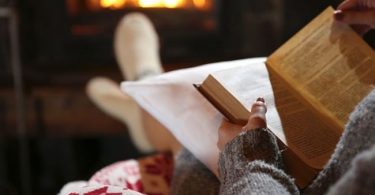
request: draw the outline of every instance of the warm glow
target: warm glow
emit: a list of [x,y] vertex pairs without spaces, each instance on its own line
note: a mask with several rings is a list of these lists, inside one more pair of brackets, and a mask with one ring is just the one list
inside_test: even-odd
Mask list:
[[175,8],[181,5],[184,1],[185,0],[164,0],[164,3],[167,8]]
[[139,0],[139,6],[142,7],[163,7],[163,3],[162,0]]
[[139,0],[139,2],[138,2],[140,7],[148,8],[151,7],[160,7],[175,8],[179,7],[183,4],[185,0]]
[[126,0],[100,0],[100,5],[105,8],[122,8],[125,4]]
[[197,8],[204,8],[206,4],[206,0],[193,0],[194,4]]
[[[211,2],[210,0],[87,0],[85,1],[89,2],[90,9],[99,10],[104,8],[107,9],[115,9],[132,8],[136,7],[147,8],[175,8],[192,9],[207,10],[210,8]],[[70,2],[76,2],[78,0],[67,0]],[[75,3],[76,7],[79,6],[77,5],[79,4]]]

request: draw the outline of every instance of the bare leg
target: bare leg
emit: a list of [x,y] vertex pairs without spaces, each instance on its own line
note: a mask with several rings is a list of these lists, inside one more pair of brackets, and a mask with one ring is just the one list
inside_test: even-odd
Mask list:
[[146,136],[151,144],[157,151],[171,151],[176,157],[176,154],[180,151],[181,147],[180,143],[176,140],[174,136],[160,123],[153,117],[141,108],[142,121],[142,125],[143,124]]

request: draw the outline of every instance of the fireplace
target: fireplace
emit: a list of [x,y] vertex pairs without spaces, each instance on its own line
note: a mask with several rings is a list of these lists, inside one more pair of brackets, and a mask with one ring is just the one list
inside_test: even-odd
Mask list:
[[112,45],[114,29],[119,21],[127,12],[143,12],[152,20],[160,37],[162,60],[166,63],[187,58],[192,59],[207,56],[218,49],[219,37],[219,26],[220,22],[218,14],[220,9],[220,0],[214,0],[56,0],[52,1],[46,0],[41,0],[36,4],[30,0],[24,4],[25,8],[22,12],[22,26],[24,48],[23,57],[37,67],[54,66],[103,66],[115,63]]
[[160,37],[161,53],[163,64],[199,64],[216,61],[258,56],[267,56],[328,5],[332,3],[331,1],[302,3],[296,0],[286,2],[275,0],[254,1],[242,0],[107,0],[37,0],[24,0],[19,1],[22,59],[27,74],[30,69],[46,76],[45,70],[56,69],[74,72],[78,69],[84,71],[109,67],[117,67],[113,54],[113,33],[119,20],[127,13],[136,11],[146,14],[153,22]]
[[66,5],[71,35],[75,37],[96,37],[100,36],[111,35],[117,23],[122,16],[129,12],[137,11],[146,13],[152,20],[161,35],[167,34],[170,36],[181,37],[201,33],[209,33],[217,30],[217,23],[215,15],[215,10],[213,6],[214,0],[134,0],[130,1],[120,0],[66,0]]
[[[315,1],[303,4],[296,0],[286,2],[275,0],[254,1],[242,0],[108,0],[37,0],[24,0],[19,2],[21,29],[22,56],[25,67],[40,72],[44,75],[45,70],[54,69],[60,69],[75,72],[79,69],[84,71],[106,67],[115,67],[116,63],[113,54],[113,32],[120,19],[127,13],[137,11],[146,14],[153,22],[160,37],[162,64],[201,64],[207,62],[235,59],[256,56],[264,56],[268,55],[325,7],[329,2],[323,4]],[[289,14],[298,12],[298,17]]]

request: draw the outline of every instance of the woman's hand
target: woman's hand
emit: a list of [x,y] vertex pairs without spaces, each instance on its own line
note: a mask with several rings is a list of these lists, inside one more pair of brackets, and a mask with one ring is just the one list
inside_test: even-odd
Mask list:
[[369,29],[375,28],[375,0],[346,0],[340,4],[335,12],[335,19],[338,21],[346,23],[351,25],[355,31],[362,35],[366,33]]
[[227,143],[229,142],[240,133],[244,131],[246,131],[258,128],[265,128],[267,127],[266,123],[266,119],[265,115],[267,110],[265,102],[263,98],[258,98],[253,104],[252,106],[250,115],[247,123],[245,126],[241,126],[234,124],[231,123],[224,119],[221,124],[218,131],[218,141],[217,145],[220,151],[222,151]]

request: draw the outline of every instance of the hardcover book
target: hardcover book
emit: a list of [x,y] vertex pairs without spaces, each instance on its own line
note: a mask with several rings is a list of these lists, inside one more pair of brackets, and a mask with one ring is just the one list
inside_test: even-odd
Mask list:
[[278,139],[288,173],[294,177],[298,186],[302,188],[306,186],[326,164],[332,154],[341,135],[349,115],[356,105],[375,87],[375,56],[374,52],[361,37],[345,24],[334,21],[333,10],[330,6],[305,27],[267,58],[266,64],[274,93],[269,93],[258,87],[257,82],[251,79],[253,72],[251,66],[245,66],[219,71],[211,74],[204,80],[202,84],[196,85],[197,89],[227,118],[233,123],[245,124],[250,113],[250,104],[260,95],[264,96],[268,104],[267,121],[268,126]]

